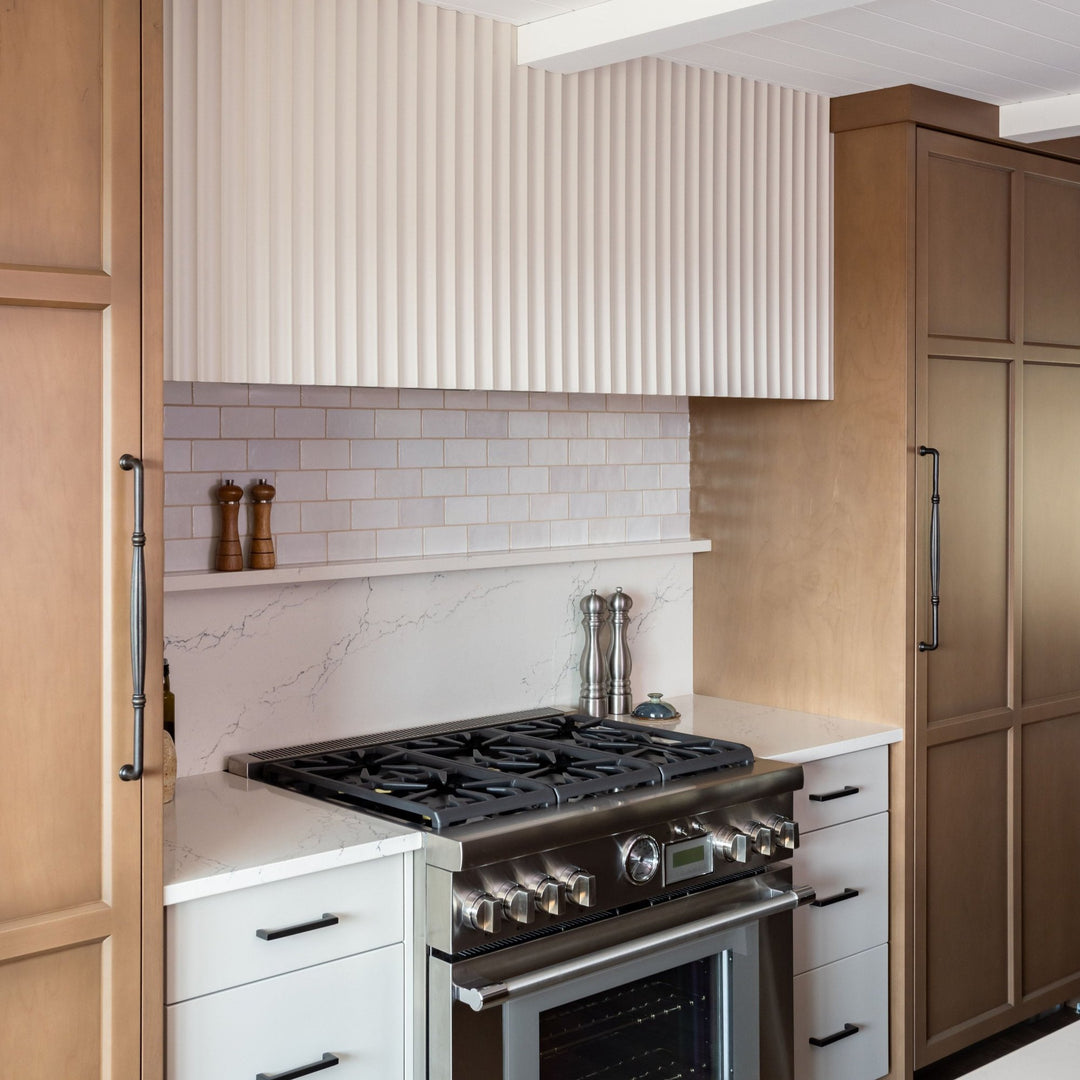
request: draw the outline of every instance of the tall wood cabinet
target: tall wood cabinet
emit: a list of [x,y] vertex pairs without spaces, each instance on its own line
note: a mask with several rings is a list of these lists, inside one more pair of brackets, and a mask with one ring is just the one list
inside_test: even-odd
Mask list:
[[161,741],[147,738],[144,780],[123,783],[118,771],[133,760],[132,666],[129,649],[129,610],[134,522],[133,476],[117,466],[125,452],[144,459],[147,587],[147,732],[160,732],[161,638],[161,424],[160,3],[151,0],[37,0],[0,6],[0,475],[4,502],[0,575],[0,737],[5,763],[0,810],[0,1074],[27,1080],[104,1077],[121,1080],[161,1074]]
[[[695,564],[695,688],[697,692],[903,724],[906,739],[892,751],[891,1074],[896,1078],[1080,992],[1080,938],[1070,926],[1069,899],[1080,887],[1080,819],[1072,795],[1080,738],[1080,164],[997,142],[991,107],[906,88],[835,101],[835,401],[818,405],[692,400],[692,529],[715,543]],[[932,501],[935,462],[939,470],[939,643],[933,646]],[[977,139],[935,129],[975,130]]]

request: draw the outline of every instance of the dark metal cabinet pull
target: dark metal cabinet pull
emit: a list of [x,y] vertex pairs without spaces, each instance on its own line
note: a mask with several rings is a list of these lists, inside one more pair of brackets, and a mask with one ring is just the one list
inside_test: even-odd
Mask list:
[[272,930],[268,929],[256,929],[256,936],[262,940],[271,941],[339,924],[339,917],[330,913],[324,913],[320,919]]
[[845,1023],[843,1029],[828,1036],[821,1038],[810,1037],[809,1042],[812,1046],[819,1047],[825,1047],[843,1039],[847,1038],[858,1033],[861,1029],[856,1025],[851,1023]]
[[270,1074],[260,1072],[256,1076],[256,1080],[293,1080],[335,1066],[339,1064],[339,1058],[333,1054],[328,1052],[323,1054],[319,1061],[280,1073]]
[[818,794],[810,794],[808,797],[810,801],[821,802],[825,802],[851,796],[857,794],[861,790],[858,786],[845,785],[844,788],[830,792]]
[[932,626],[932,640],[928,643],[921,640],[918,644],[918,651],[925,652],[936,650],[939,644],[940,528],[939,510],[940,506],[939,477],[940,454],[938,450],[927,446],[919,446],[918,451],[920,456],[933,455],[930,530],[930,575]]
[[130,597],[130,631],[133,693],[131,698],[134,715],[133,748],[133,762],[120,767],[119,776],[122,781],[133,781],[141,779],[143,772],[144,749],[145,671],[147,635],[146,588],[144,557],[145,536],[143,521],[143,463],[139,458],[126,453],[118,460],[121,470],[134,472],[134,527],[132,535],[132,563]]
[[845,887],[842,892],[825,898],[815,900],[811,902],[811,906],[820,908],[830,906],[856,897],[860,895],[859,890],[849,887]]

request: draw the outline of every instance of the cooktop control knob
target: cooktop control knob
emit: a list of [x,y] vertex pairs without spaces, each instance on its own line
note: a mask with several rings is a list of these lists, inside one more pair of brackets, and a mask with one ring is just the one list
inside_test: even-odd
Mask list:
[[749,853],[748,838],[745,834],[729,826],[723,826],[714,834],[714,846],[727,861],[743,863],[747,861]]
[[533,921],[534,911],[531,891],[518,884],[512,884],[505,889],[501,895],[503,914],[512,921],[523,924],[527,924]]
[[633,884],[646,884],[657,874],[661,860],[661,852],[657,842],[652,836],[642,835],[634,839],[626,849],[624,857],[624,866],[627,876]]
[[580,869],[575,869],[566,876],[564,883],[566,896],[569,902],[577,906],[586,908],[594,906],[596,902],[596,880],[594,875]]
[[751,822],[745,831],[749,837],[752,850],[756,853],[767,857],[772,855],[774,850],[774,839],[772,829],[768,826],[759,822]]
[[484,933],[493,934],[497,932],[500,925],[501,905],[495,897],[487,893],[473,892],[466,897],[462,906],[462,916],[465,924]]
[[558,915],[560,911],[559,883],[553,878],[548,875],[539,879],[534,887],[534,896],[536,909],[553,916]]
[[772,815],[764,822],[772,831],[777,845],[787,850],[795,850],[799,845],[799,831],[796,823],[779,815]]

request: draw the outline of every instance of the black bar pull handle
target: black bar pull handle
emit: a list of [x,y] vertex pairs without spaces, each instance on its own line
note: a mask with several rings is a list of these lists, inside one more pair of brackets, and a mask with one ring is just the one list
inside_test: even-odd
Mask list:
[[256,929],[256,936],[262,940],[271,941],[339,924],[339,917],[330,913],[324,913],[320,919],[276,929]]
[[933,455],[933,460],[930,529],[930,576],[932,627],[932,642],[919,641],[917,650],[924,652],[936,650],[939,644],[940,566],[940,519],[939,512],[940,504],[939,477],[940,455],[938,450],[927,446],[919,446],[918,451],[920,456]]
[[842,789],[820,794],[810,794],[808,797],[810,801],[821,802],[825,802],[851,796],[857,794],[861,789],[856,786],[846,785]]
[[845,887],[842,892],[825,898],[815,900],[811,902],[811,906],[816,907],[825,907],[851,899],[860,895],[859,890],[849,887]]
[[147,635],[146,588],[144,557],[145,536],[143,521],[143,463],[139,458],[125,453],[119,460],[120,469],[134,472],[134,526],[132,536],[132,562],[130,596],[130,632],[133,694],[131,698],[134,716],[133,747],[133,761],[120,767],[119,776],[122,781],[135,781],[141,779],[143,772],[144,749],[145,671]]
[[327,1052],[322,1055],[321,1060],[280,1073],[270,1074],[261,1072],[256,1075],[256,1080],[296,1080],[301,1077],[339,1065],[339,1058],[331,1053]]
[[843,1029],[828,1036],[822,1038],[810,1037],[809,1042],[812,1046],[819,1047],[825,1047],[843,1039],[850,1037],[858,1033],[860,1029],[857,1025],[850,1023],[845,1023]]

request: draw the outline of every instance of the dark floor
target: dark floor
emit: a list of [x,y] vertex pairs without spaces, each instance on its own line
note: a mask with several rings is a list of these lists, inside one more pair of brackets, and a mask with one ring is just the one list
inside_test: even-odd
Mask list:
[[954,1080],[1015,1050],[1080,1019],[1080,1015],[1073,1009],[1062,1007],[1015,1026],[914,1073],[916,1080]]

